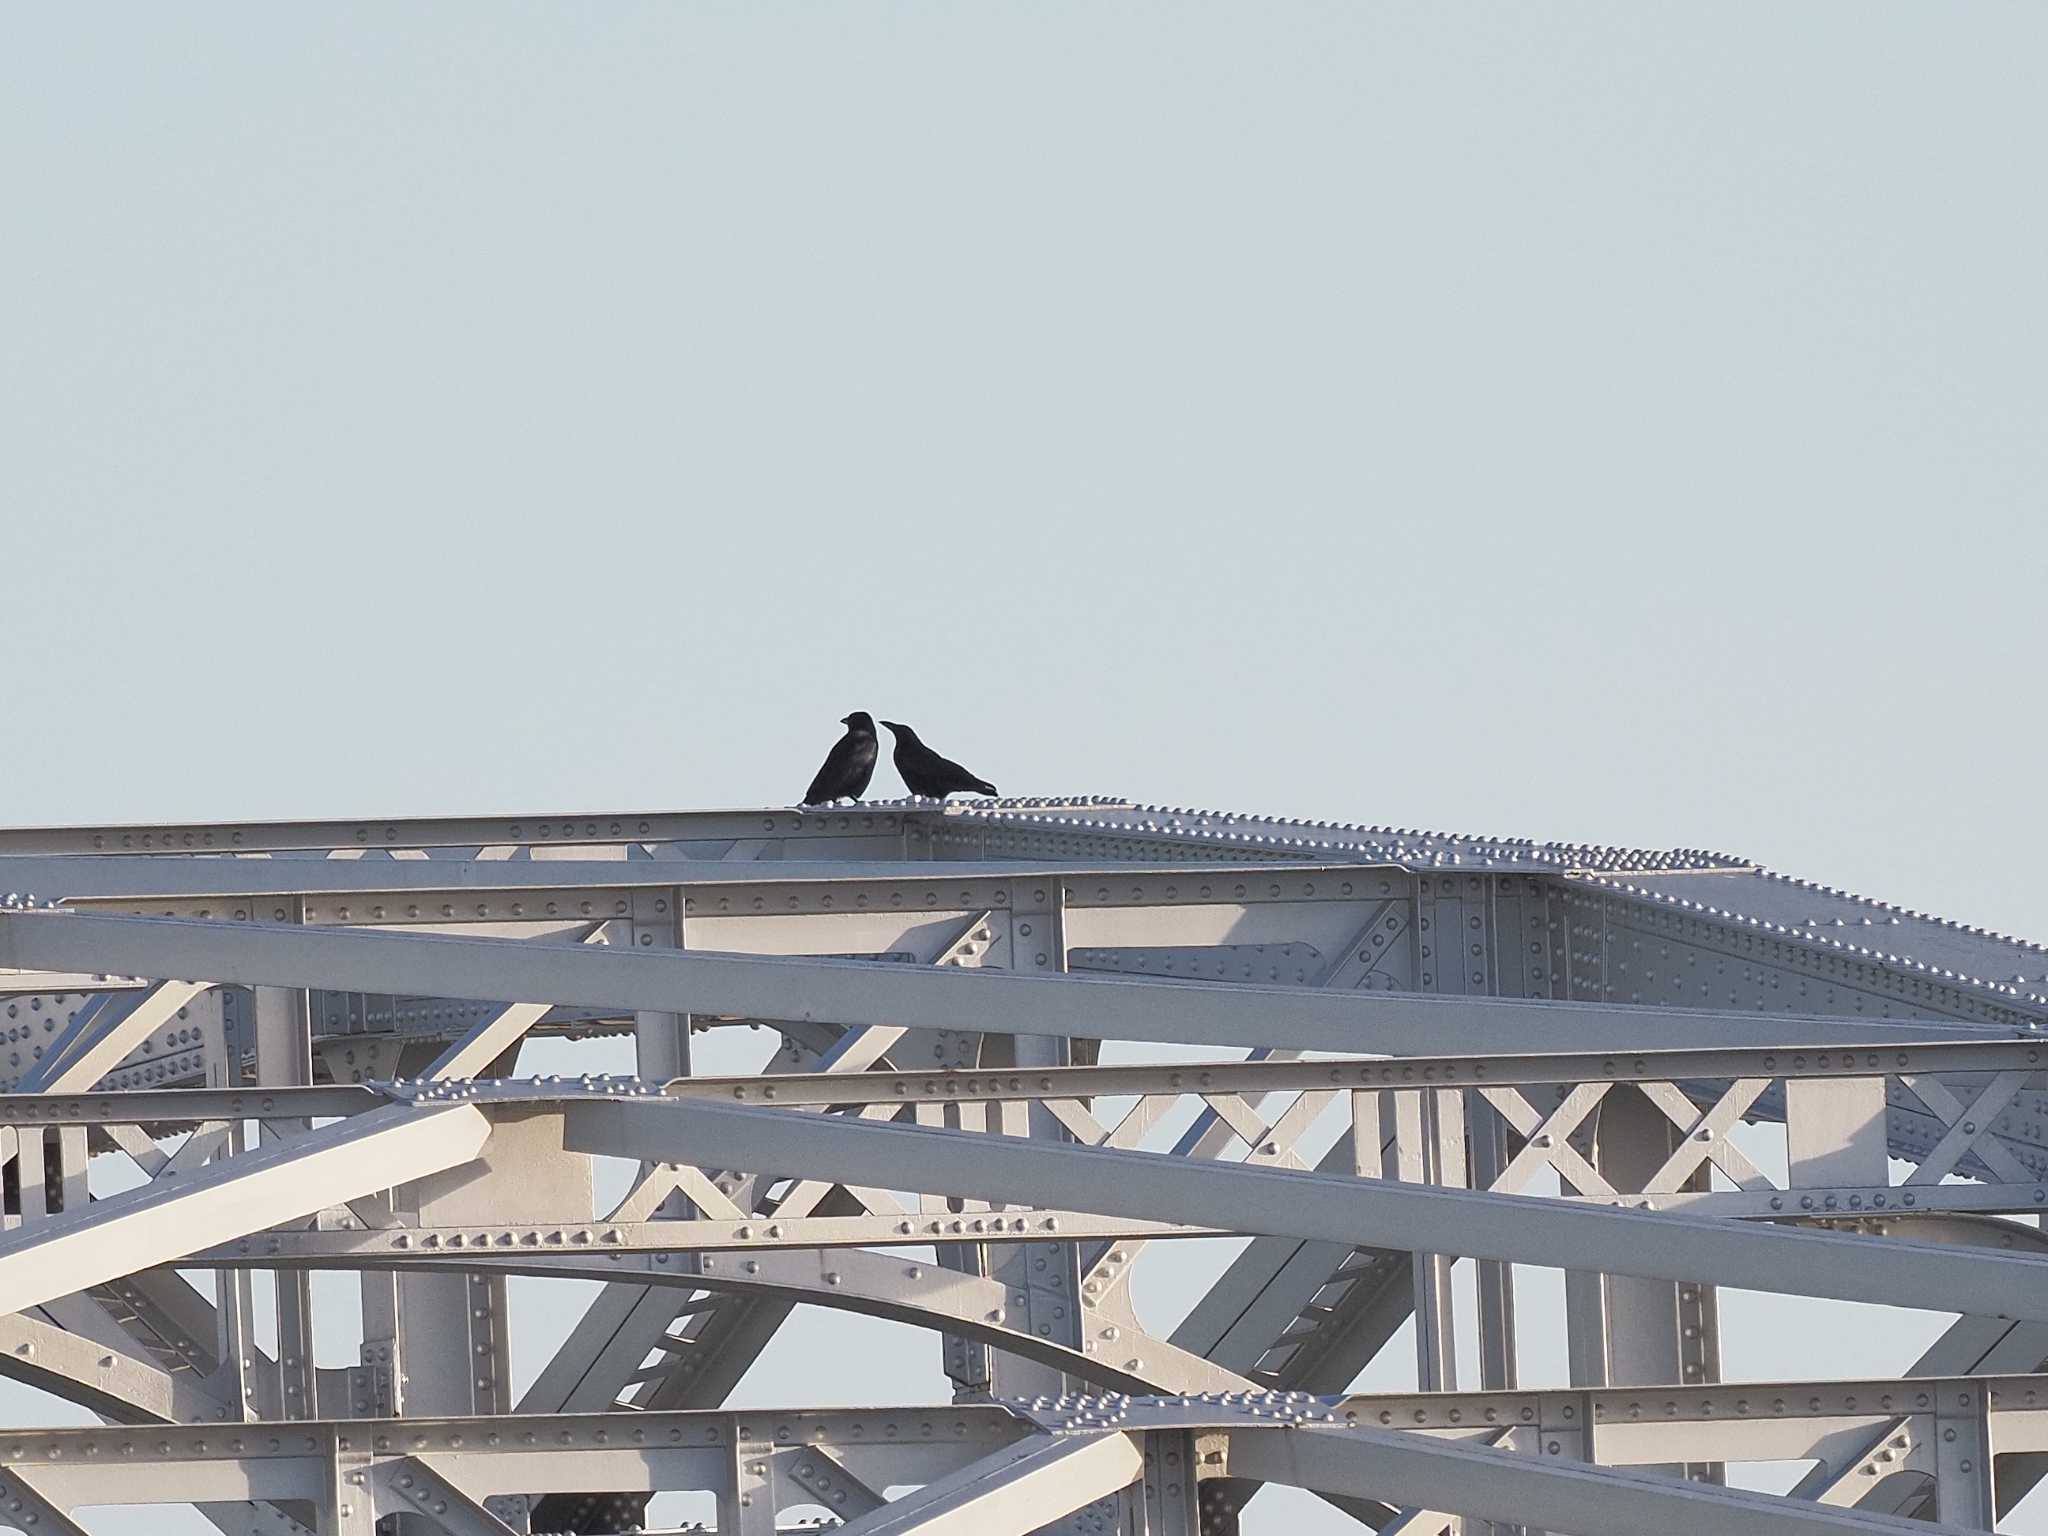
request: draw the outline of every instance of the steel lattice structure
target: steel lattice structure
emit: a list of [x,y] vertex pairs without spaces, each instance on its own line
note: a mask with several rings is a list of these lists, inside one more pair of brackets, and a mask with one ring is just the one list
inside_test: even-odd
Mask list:
[[[0,1157],[0,1370],[86,1407],[103,1427],[0,1431],[0,1524],[69,1534],[81,1505],[188,1502],[232,1535],[626,1531],[670,1490],[714,1501],[719,1532],[752,1536],[823,1520],[857,1533],[1228,1533],[1265,1483],[1295,1484],[1386,1534],[1987,1531],[2048,1469],[2048,1150],[2048,950],[1691,850],[1652,852],[1292,823],[1085,799],[754,811],[0,831]],[[798,1304],[865,1313],[927,1330],[955,1397],[919,1408],[730,1410],[727,1396]],[[1720,1384],[1720,1286],[1960,1314],[1903,1377]],[[602,1288],[529,1387],[514,1394],[509,1276],[583,1277]],[[1163,1337],[1140,1321],[1130,1275],[1191,1237],[1247,1238],[1210,1291]],[[631,1038],[632,1076],[521,1077],[521,1048],[535,1039]],[[318,1365],[313,1274],[360,1276],[360,1363]],[[693,1035],[741,1025],[777,1032],[766,1072],[692,1072]],[[1518,1331],[1566,1340],[1571,1384],[1523,1385]],[[1731,1488],[1730,1463],[1810,1460],[1789,1496]],[[1417,1392],[1352,1394],[1375,1356],[1412,1347]],[[1516,1266],[1565,1270],[1562,1307],[1517,1309]]]

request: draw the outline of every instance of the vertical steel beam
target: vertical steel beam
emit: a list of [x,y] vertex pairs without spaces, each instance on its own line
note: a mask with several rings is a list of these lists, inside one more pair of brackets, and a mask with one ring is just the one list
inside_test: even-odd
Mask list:
[[[1513,1264],[1496,1260],[1474,1260],[1478,1318],[1480,1387],[1484,1390],[1507,1390],[1517,1386],[1518,1370],[1515,1330]],[[1496,1109],[1477,1092],[1466,1092],[1468,1130],[1471,1153],[1470,1186],[1476,1189],[1490,1189],[1511,1158],[1510,1129]]]
[[[245,1268],[214,1269],[217,1371],[210,1387],[246,1421],[279,1415],[282,1385],[274,1361],[260,1350],[255,1335],[253,1272]],[[212,1088],[240,1086],[242,1064],[238,1047],[208,1052],[206,1082]],[[211,1154],[215,1161],[252,1151],[250,1122],[238,1119],[227,1126],[220,1147]],[[230,1031],[223,1017],[223,1047],[240,1032]],[[191,1149],[206,1134],[202,1128],[187,1145]]]
[[736,1438],[730,1448],[725,1485],[719,1490],[717,1526],[718,1536],[777,1536],[775,1488],[771,1464],[777,1448],[768,1441]]
[[[1572,1300],[1573,1385],[1584,1387],[1678,1382],[1682,1376],[1677,1347],[1677,1311],[1675,1287],[1669,1282],[1574,1271],[1567,1276]],[[1635,1192],[1660,1169],[1675,1146],[1675,1126],[1634,1087],[1617,1085],[1594,1112],[1594,1165],[1618,1191]]]
[[[689,1014],[641,1010],[635,1013],[635,1058],[637,1075],[650,1082],[664,1082],[691,1075],[691,1022]],[[670,951],[682,948],[685,940],[682,894],[678,888],[637,889],[632,896],[632,919],[624,941],[633,950]],[[663,1214],[682,1218],[696,1213],[687,1198],[679,1190],[668,1197],[660,1208]],[[640,1177],[647,1177],[653,1165],[642,1163]]]
[[[1394,1094],[1395,1118],[1396,1177],[1405,1183],[1464,1186],[1466,1160],[1462,1092],[1430,1089],[1402,1091]],[[1452,1278],[1455,1255],[1416,1252],[1412,1257],[1418,1384],[1424,1391],[1456,1391],[1458,1387],[1455,1306]]]
[[[1718,1379],[1717,1309],[1711,1285],[1569,1270],[1566,1277],[1569,1346],[1573,1385],[1582,1387],[1701,1383]],[[1633,1085],[1617,1084],[1602,1098],[1593,1125],[1593,1162],[1599,1173],[1619,1192],[1643,1190],[1680,1145],[1679,1127],[1647,1096]],[[1721,1481],[1719,1464],[1702,1463],[1657,1469],[1701,1481]],[[1704,1164],[1688,1182],[1691,1187],[1705,1187],[1708,1174]]]
[[[1143,1436],[1144,1471],[1141,1480],[1126,1498],[1130,1507],[1133,1536],[1204,1536],[1198,1480],[1204,1438],[1192,1432],[1161,1430]],[[1208,1437],[1215,1442],[1220,1459],[1221,1437]]]
[[337,1442],[329,1442],[323,1474],[323,1495],[315,1504],[318,1536],[375,1536],[378,1526],[372,1454],[366,1449],[355,1447],[345,1449]]
[[1993,1462],[1995,1453],[1990,1422],[1988,1393],[1971,1387],[1958,1393],[1944,1393],[1937,1407],[1935,1431],[1936,1515],[1942,1524],[1972,1530],[1993,1530],[1998,1512]]
[[361,1339],[358,1366],[350,1372],[350,1407],[355,1417],[384,1418],[400,1416],[405,1400],[399,1326],[398,1274],[392,1270],[365,1270],[360,1276]]
[[[276,1309],[278,1416],[289,1420],[320,1417],[314,1349],[310,1273],[302,1268],[272,1270]],[[256,1082],[260,1087],[309,1086],[312,1081],[309,998],[304,988],[260,987],[253,989],[251,1012]]]
[[[1010,1286],[1013,1313],[1021,1306],[1023,1317],[1015,1320],[1030,1331],[1076,1349],[1084,1346],[1079,1244],[1056,1242],[1009,1245],[1001,1249],[979,1244],[978,1268]],[[1017,881],[1010,917],[1011,969],[1025,974],[1049,976],[1065,975],[1068,967],[1064,886],[1057,878]],[[1056,1367],[1002,1351],[989,1352],[990,1391],[1003,1396],[1057,1395],[1077,1385]],[[1019,1068],[1065,1066],[1072,1060],[1070,1042],[1059,1035],[1017,1035],[986,1042],[984,1059],[999,1065],[1004,1054]],[[1031,1140],[1066,1142],[1072,1139],[1045,1105],[1002,1104],[1006,1133],[1028,1135]]]

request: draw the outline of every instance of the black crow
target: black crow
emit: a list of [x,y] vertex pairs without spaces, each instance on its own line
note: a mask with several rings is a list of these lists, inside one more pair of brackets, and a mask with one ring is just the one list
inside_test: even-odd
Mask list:
[[979,778],[960,765],[941,756],[924,744],[910,727],[899,723],[883,721],[896,737],[893,760],[906,787],[915,795],[943,800],[950,793],[971,791],[992,797],[999,794],[995,786]]
[[878,752],[874,719],[867,712],[857,711],[841,719],[848,730],[830,751],[801,802],[806,806],[822,805],[846,796],[857,801],[870,784]]

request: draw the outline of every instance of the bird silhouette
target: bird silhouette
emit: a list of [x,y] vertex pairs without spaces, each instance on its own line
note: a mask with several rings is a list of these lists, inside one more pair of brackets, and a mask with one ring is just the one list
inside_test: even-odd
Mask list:
[[899,723],[883,721],[896,737],[893,761],[905,785],[916,796],[941,799],[954,792],[973,792],[992,797],[999,794],[995,786],[979,778],[959,764],[943,757],[924,744],[910,727]]
[[807,806],[821,805],[845,797],[858,801],[870,783],[878,753],[878,744],[873,717],[864,711],[856,711],[841,719],[848,730],[828,753],[801,804]]

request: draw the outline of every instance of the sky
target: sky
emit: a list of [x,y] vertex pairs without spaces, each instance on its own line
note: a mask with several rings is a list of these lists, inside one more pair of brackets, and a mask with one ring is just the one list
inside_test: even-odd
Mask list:
[[2031,812],[2039,778],[2048,440],[2048,202],[2042,199],[2048,11],[2032,3],[1744,5],[1108,4],[494,4],[11,8],[0,24],[0,716],[11,728],[0,824],[787,804],[853,708],[905,721],[1015,794],[1085,794],[1426,828],[1735,851],[1795,874],[2034,938],[2048,938],[2048,819]]

